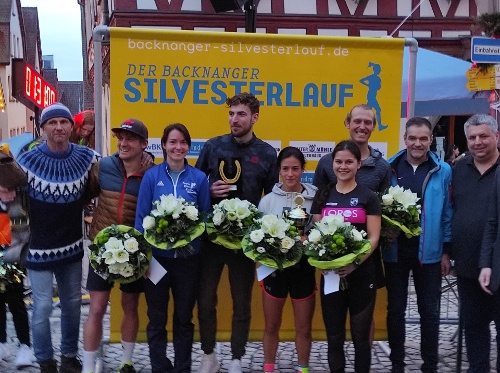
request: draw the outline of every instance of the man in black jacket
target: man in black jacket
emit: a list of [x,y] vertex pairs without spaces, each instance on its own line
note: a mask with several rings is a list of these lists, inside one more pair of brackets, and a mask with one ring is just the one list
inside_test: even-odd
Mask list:
[[490,372],[490,323],[494,318],[494,297],[482,291],[478,279],[481,266],[491,267],[491,259],[482,265],[479,262],[483,233],[487,218],[486,212],[490,205],[498,206],[492,202],[496,198],[494,194],[495,174],[499,161],[499,152],[497,148],[497,142],[499,138],[497,121],[489,115],[475,115],[465,123],[464,128],[470,154],[456,163],[453,169],[452,180],[452,192],[454,213],[452,223],[452,255],[455,261],[461,312],[465,329],[465,339],[469,364],[469,373]]
[[[213,138],[206,142],[195,165],[209,176],[212,202],[217,203],[224,199],[237,197],[243,200],[247,200],[257,206],[262,195],[271,192],[274,185],[278,180],[278,171],[276,151],[273,147],[255,136],[252,128],[259,118],[259,101],[250,93],[241,93],[227,100],[226,104],[229,108],[229,121],[231,133]],[[202,240],[200,283],[198,306],[198,313],[200,328],[201,347],[205,354],[202,359],[199,373],[216,373],[220,367],[214,352],[217,324],[217,289],[224,266],[228,265],[229,279],[233,303],[232,333],[231,338],[232,360],[228,369],[228,373],[241,373],[241,358],[244,354],[249,332],[251,313],[251,298],[254,278],[255,264],[245,256],[241,250],[231,250],[206,240]]]

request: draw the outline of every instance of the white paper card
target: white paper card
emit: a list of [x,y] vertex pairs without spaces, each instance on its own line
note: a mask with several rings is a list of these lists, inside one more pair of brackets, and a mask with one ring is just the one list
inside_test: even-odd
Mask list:
[[277,269],[269,267],[265,265],[260,265],[256,270],[257,276],[257,280],[260,281],[261,281],[268,276],[277,270]]
[[146,273],[146,277],[148,277],[155,285],[167,274],[167,270],[153,257],[152,257],[150,265]]
[[323,272],[324,280],[324,293],[325,295],[339,291],[340,280],[340,276],[336,273],[333,271]]

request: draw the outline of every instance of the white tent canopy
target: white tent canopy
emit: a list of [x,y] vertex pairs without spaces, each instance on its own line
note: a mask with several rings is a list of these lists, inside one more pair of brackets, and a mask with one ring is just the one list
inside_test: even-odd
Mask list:
[[[472,64],[463,60],[425,49],[419,48],[417,53],[415,99],[415,116],[470,115],[480,113],[489,113],[488,94],[471,92],[466,89],[467,79],[465,74]],[[408,86],[410,57],[409,48],[405,48],[403,67],[403,85],[402,94],[401,117],[406,117],[406,105],[408,94]]]

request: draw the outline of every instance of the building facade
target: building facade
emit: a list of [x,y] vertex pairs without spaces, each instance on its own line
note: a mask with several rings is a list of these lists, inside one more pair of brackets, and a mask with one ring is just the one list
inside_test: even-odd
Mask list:
[[[25,25],[23,19],[23,13],[20,0],[0,0],[0,116],[0,140],[10,138],[28,131],[33,131],[33,123],[30,119],[34,114],[33,112],[15,98],[14,99],[12,88],[13,59],[25,59],[27,56],[27,36],[25,32]],[[30,32],[28,36],[33,45],[30,45],[30,58],[33,59],[34,66],[40,71],[40,61],[38,52],[40,49],[40,41]],[[31,17],[28,17],[32,14],[29,10],[27,14],[31,29],[39,36],[38,23],[38,18],[36,15],[36,22],[31,25]]]
[[[302,0],[253,0],[257,5],[256,32],[265,33],[346,36],[387,37],[412,37],[418,40],[419,46],[464,59],[470,59],[470,38],[474,35],[480,35],[480,31],[474,27],[474,18],[481,13],[499,11],[499,0]],[[245,13],[243,9],[218,13],[214,9],[213,4],[220,5],[221,1],[212,0],[79,0],[82,10],[82,32],[84,36],[85,75],[92,83],[93,79],[94,64],[92,32],[97,25],[105,25],[113,27],[161,28],[185,30],[245,32]],[[102,86],[104,128],[109,126],[108,106],[110,89],[109,82],[109,47],[103,47],[103,88]],[[246,1],[233,0],[240,5]],[[226,3],[232,0],[222,1]]]

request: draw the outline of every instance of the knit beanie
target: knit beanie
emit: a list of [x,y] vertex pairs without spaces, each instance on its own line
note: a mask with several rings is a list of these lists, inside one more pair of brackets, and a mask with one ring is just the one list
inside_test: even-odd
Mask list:
[[46,122],[51,119],[59,117],[67,118],[74,126],[74,121],[70,111],[66,106],[61,103],[57,102],[44,108],[41,113],[40,126],[43,127]]

